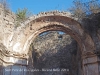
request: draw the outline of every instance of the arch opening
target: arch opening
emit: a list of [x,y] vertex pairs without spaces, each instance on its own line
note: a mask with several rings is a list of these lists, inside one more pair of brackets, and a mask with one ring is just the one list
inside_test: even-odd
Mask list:
[[[60,31],[56,31],[52,30],[53,31],[46,31],[41,33],[35,38],[30,46],[30,50],[29,53],[30,57],[29,61],[30,63],[28,64],[32,64],[34,68],[39,70],[38,72],[34,72],[35,75],[48,75],[46,74],[50,75],[54,74],[55,75],[81,75],[82,67],[81,52],[80,48],[76,41],[71,36],[64,32]],[[54,71],[55,70],[57,71]],[[62,71],[63,70],[65,71]]]
[[27,53],[28,53],[30,45],[36,37],[40,34],[44,32],[51,31],[61,31],[68,34],[76,40],[81,49],[82,52],[85,48],[84,43],[83,43],[81,38],[79,37],[81,37],[78,33],[73,31],[73,30],[68,27],[60,25],[54,24],[51,25],[45,26],[39,29],[32,34],[31,35],[27,40],[24,46],[23,50]]
[[[28,51],[30,51],[29,48],[32,43],[38,35],[44,32],[49,31],[61,31],[71,36],[78,44],[79,50],[81,54],[79,54],[82,59],[80,66],[83,67],[82,70],[78,71],[81,73],[78,75],[83,75],[84,72],[83,71],[84,65],[82,56],[83,56],[87,55],[85,52],[86,50],[86,52],[90,51],[89,52],[94,50],[95,49],[93,41],[90,36],[86,33],[85,34],[84,30],[78,22],[72,19],[65,16],[57,16],[59,15],[55,16],[54,15],[52,16],[44,16],[39,18],[35,18],[37,19],[31,21],[28,25],[30,25],[24,30],[26,30],[30,29],[30,33],[27,34],[27,38],[25,42],[23,47],[23,51],[25,51],[25,54],[31,53]],[[59,36],[60,39],[63,37]],[[91,55],[93,54],[92,52]],[[83,54],[85,53],[85,55]]]

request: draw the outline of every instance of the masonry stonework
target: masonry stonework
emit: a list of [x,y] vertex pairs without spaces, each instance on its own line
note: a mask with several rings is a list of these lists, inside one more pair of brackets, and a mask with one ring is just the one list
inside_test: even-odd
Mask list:
[[[43,12],[37,15],[33,16],[31,16],[28,20],[23,23],[21,23],[21,26],[16,29],[14,28],[15,22],[15,18],[16,16],[11,12],[5,15],[3,10],[4,9],[0,8],[0,51],[1,55],[0,59],[1,69],[4,69],[1,71],[1,75],[7,75],[11,73],[7,71],[4,70],[7,69],[8,69],[12,67],[12,69],[20,68],[23,69],[27,69],[30,64],[28,64],[29,58],[28,51],[29,53],[29,48],[31,44],[38,35],[43,32],[48,31],[54,31],[52,30],[58,31],[62,31],[68,34],[76,40],[80,48],[81,54],[82,52],[81,58],[82,56],[82,74],[80,75],[99,75],[100,73],[100,68],[99,61],[100,63],[99,53],[95,53],[97,47],[93,39],[83,28],[79,22],[77,22],[77,19],[72,17],[72,15],[68,12],[50,11],[52,12]],[[22,71],[17,74],[16,72],[16,75],[27,75],[27,73],[26,71]],[[100,38],[100,34],[98,30],[98,38]],[[98,39],[98,42],[100,42],[100,39]],[[10,74],[13,75],[13,72]]]

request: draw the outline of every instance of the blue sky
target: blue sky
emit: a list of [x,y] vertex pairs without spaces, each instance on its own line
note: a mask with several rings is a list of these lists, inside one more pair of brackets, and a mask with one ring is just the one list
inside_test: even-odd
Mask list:
[[71,8],[73,0],[7,0],[9,4],[12,11],[15,12],[17,12],[15,11],[19,8],[28,8],[29,10],[30,11],[34,14],[38,14],[40,12],[54,10],[62,10],[60,11],[67,10],[70,6]]
[[[73,7],[73,0],[7,0],[12,11],[15,12],[17,12],[15,11],[19,8],[28,8],[29,12],[30,11],[34,14],[38,14],[39,12],[48,11],[54,10],[67,11],[67,9],[71,7],[72,5]],[[92,0],[90,0],[80,0],[83,2],[88,2]],[[100,0],[98,0],[99,1],[100,3]]]

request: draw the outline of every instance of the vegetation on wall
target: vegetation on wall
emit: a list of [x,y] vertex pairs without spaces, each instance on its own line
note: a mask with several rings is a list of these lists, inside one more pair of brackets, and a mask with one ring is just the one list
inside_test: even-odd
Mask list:
[[30,13],[27,8],[20,9],[20,7],[16,12],[17,21],[23,22],[24,21],[30,16]]
[[19,8],[16,12],[16,27],[20,26],[20,22],[21,23],[28,19],[28,17],[32,15],[32,13],[26,8],[21,9]]
[[[73,15],[75,17],[82,21],[83,20],[85,19],[83,18],[91,19],[91,14],[93,16],[98,13],[100,12],[100,4],[99,0],[91,0],[87,1],[89,0],[84,1],[80,0],[74,0],[73,2],[73,6],[69,8],[69,10]],[[32,15],[32,13],[26,8],[21,8],[23,9],[20,8],[16,11],[15,16],[16,14],[15,28],[21,25],[19,24],[23,22],[28,18],[28,17]],[[0,0],[0,4],[4,5],[3,6],[5,15],[9,12],[10,8],[9,7],[9,2],[8,4],[7,0]],[[99,18],[96,18],[96,22],[99,22],[100,21]],[[97,28],[100,28],[100,24],[96,25],[99,27]]]
[[[19,25],[20,27],[20,23],[24,22],[29,16],[32,16],[32,13],[26,8],[22,8],[24,9],[19,8],[19,10],[18,8],[15,14],[16,17],[15,22],[15,27],[16,29]],[[7,0],[0,0],[0,5],[2,6],[4,13],[5,17],[10,11],[10,9],[9,4]]]

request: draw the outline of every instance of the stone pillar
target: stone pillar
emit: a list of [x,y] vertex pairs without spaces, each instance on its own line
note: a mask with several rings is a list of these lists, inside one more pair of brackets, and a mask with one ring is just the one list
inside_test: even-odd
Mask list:
[[84,75],[100,75],[99,71],[100,73],[100,65],[99,67],[100,63],[99,64],[100,60],[98,56],[97,57],[97,53],[96,55],[93,51],[91,52],[85,52],[85,55],[83,55],[83,71]]

